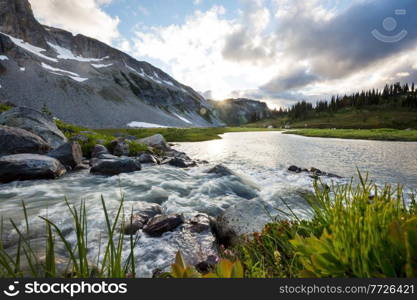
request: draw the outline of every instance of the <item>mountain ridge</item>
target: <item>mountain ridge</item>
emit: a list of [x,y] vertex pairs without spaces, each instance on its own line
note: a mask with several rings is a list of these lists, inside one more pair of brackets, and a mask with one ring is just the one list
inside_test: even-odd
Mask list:
[[27,106],[38,110],[45,106],[60,119],[80,125],[99,128],[124,127],[133,122],[174,127],[200,127],[220,126],[224,123],[214,116],[211,104],[190,87],[182,84],[161,70],[146,62],[138,61],[125,53],[94,39],[79,34],[75,35],[65,30],[42,25],[35,19],[28,0],[0,0],[0,86],[0,100],[5,100],[21,106]]

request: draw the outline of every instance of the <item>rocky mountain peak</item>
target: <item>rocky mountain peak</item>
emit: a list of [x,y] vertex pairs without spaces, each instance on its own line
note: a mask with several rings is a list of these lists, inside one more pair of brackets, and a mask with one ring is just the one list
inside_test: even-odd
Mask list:
[[39,47],[46,47],[45,36],[46,32],[42,25],[35,19],[31,6],[28,0],[0,0],[0,32],[16,36]]

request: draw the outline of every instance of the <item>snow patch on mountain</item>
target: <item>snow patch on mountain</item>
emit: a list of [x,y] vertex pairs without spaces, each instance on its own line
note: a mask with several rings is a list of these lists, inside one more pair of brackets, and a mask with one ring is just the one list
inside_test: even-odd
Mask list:
[[57,56],[58,59],[69,60],[75,60],[81,62],[99,62],[104,60],[108,58],[109,57],[99,58],[101,59],[93,58],[85,58],[81,56],[77,56],[73,54],[71,50],[62,47],[49,42],[47,42],[49,46],[53,48],[58,55]]
[[[83,82],[89,79],[87,78],[81,78],[79,74],[53,67],[44,63],[42,63],[42,67],[47,70],[52,71],[51,73],[57,75],[64,76],[64,75],[78,82]],[[60,73],[65,73],[63,74]]]
[[174,115],[181,120],[189,124],[192,124],[192,122],[176,113],[173,113],[173,115]]
[[128,127],[135,128],[167,128],[167,126],[165,126],[157,124],[150,123],[144,122],[140,122],[134,121],[127,124]]
[[110,63],[112,64],[91,64],[93,67],[98,68],[106,68],[111,66],[114,64]]
[[46,50],[42,48],[32,45],[22,40],[9,35],[2,32],[0,32],[0,34],[2,34],[8,37],[14,44],[23,49],[44,59],[55,62],[58,62],[58,60],[47,56],[41,53],[42,52],[46,52]]

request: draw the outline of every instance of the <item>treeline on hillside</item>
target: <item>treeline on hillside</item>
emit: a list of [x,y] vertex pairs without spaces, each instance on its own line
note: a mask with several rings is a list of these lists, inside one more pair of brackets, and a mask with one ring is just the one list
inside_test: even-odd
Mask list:
[[274,110],[271,114],[275,117],[287,117],[293,120],[303,120],[321,113],[333,113],[348,108],[361,109],[367,107],[374,107],[378,106],[382,109],[405,108],[412,110],[417,110],[417,90],[413,82],[411,86],[408,84],[401,85],[399,82],[391,85],[386,85],[383,90],[374,89],[360,92],[350,95],[346,95],[342,97],[338,96],[333,96],[330,101],[319,101],[315,104],[304,101],[299,102],[289,108],[285,109]]

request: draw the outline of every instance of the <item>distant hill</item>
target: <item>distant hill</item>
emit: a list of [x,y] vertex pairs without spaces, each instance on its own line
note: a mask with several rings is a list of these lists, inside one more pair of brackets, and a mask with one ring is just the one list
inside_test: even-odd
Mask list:
[[267,105],[263,102],[258,101],[249,99],[241,98],[236,99],[228,99],[220,101],[209,100],[209,103],[213,106],[214,110],[214,115],[225,123],[230,126],[238,126],[253,122],[256,122],[263,119],[271,117],[271,112]]

